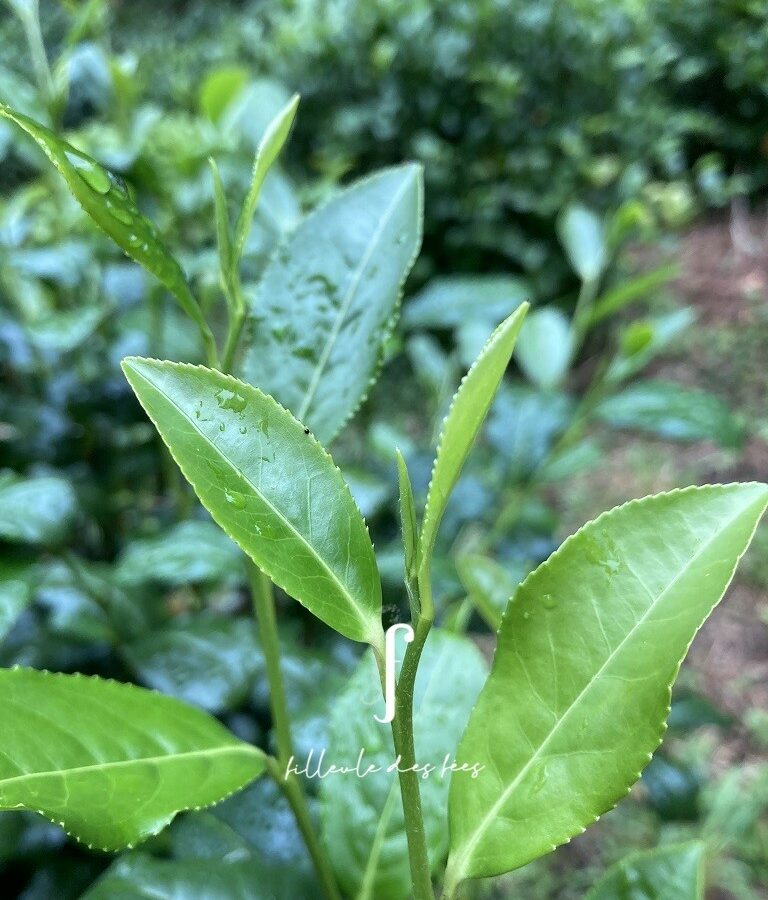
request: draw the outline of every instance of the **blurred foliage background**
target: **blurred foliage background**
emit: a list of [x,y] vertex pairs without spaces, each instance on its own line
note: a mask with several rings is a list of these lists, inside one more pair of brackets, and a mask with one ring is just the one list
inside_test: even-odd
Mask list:
[[[208,156],[215,155],[229,190],[244,193],[254,150],[267,122],[295,89],[303,99],[283,167],[270,175],[244,259],[246,291],[304,212],[350,180],[405,158],[424,162],[426,187],[424,251],[406,287],[402,319],[389,347],[381,382],[333,449],[375,537],[392,622],[406,611],[396,516],[395,445],[405,451],[418,491],[426,488],[436,427],[462,372],[496,323],[524,298],[534,303],[514,365],[449,510],[436,567],[443,624],[469,630],[490,654],[493,622],[516,583],[584,520],[629,497],[694,482],[768,477],[768,241],[764,200],[768,174],[768,4],[763,0],[365,0],[254,0],[239,2],[41,2],[7,0],[0,8],[0,98],[51,126],[123,178],[182,262],[203,305],[215,321],[221,310]],[[6,123],[0,126],[0,663],[103,674],[155,687],[217,712],[239,735],[266,745],[271,740],[261,654],[250,623],[238,553],[198,508],[132,396],[118,366],[131,353],[199,362],[198,335],[162,289],[96,232],[34,147]],[[478,897],[576,898],[624,852],[693,837],[706,839],[708,897],[768,897],[768,528],[763,526],[728,598],[696,641],[674,702],[669,737],[629,799],[582,837],[519,873],[476,889]],[[59,829],[25,813],[0,815],[0,867],[6,896],[70,898],[91,890],[105,868],[154,886],[158,860],[245,858],[276,879],[301,876],[275,896],[314,896],[308,863],[289,813],[268,785],[260,784],[209,812],[183,816],[165,836],[119,862],[73,845]],[[354,665],[354,654],[285,600],[286,673],[300,748],[322,745],[329,701]]]

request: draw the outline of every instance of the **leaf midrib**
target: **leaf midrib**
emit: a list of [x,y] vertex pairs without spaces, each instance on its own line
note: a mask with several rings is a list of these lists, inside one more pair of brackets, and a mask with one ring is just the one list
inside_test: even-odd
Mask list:
[[219,747],[148,757],[139,757],[134,759],[120,760],[61,769],[27,773],[9,778],[0,779],[0,792],[8,786],[25,781],[56,777],[65,777],[86,772],[105,770],[143,764],[160,765],[197,757],[206,758],[229,754],[242,754],[259,758],[264,754],[258,748],[245,744]]
[[363,273],[368,265],[375,248],[380,240],[383,232],[408,185],[410,179],[406,178],[395,194],[375,230],[363,257],[353,276],[352,281],[348,289],[343,302],[311,378],[302,402],[296,415],[299,420],[303,421],[316,393],[321,378],[341,329],[343,323],[347,316],[353,297],[357,290]]
[[574,700],[564,712],[534,753],[512,782],[503,791],[501,795],[482,820],[473,837],[464,847],[456,867],[458,875],[457,881],[465,877],[465,866],[472,853],[513,792],[566,720],[621,651],[625,645],[644,624],[646,620],[656,609],[666,595],[702,556],[713,542],[725,532],[745,511],[746,507],[741,509],[707,539],[690,558],[688,562],[660,593],[656,599],[610,654]]
[[[347,599],[358,620],[363,626],[366,633],[370,632],[370,622],[363,617],[357,606],[356,600],[314,547],[253,483],[237,465],[225,455],[217,445],[204,433],[178,404],[166,393],[162,391],[133,367],[133,372],[175,408],[205,443],[207,443],[230,468],[251,487],[253,491],[297,539],[310,551],[310,555],[318,562],[338,588],[343,596]],[[184,467],[178,460],[172,448],[167,444],[174,459],[183,471]],[[220,525],[227,534],[227,529]]]

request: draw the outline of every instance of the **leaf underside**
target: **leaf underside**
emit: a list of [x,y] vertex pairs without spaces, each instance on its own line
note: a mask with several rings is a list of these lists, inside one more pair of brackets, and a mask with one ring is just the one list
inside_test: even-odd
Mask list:
[[179,811],[214,804],[260,775],[264,767],[264,752],[237,739],[211,717],[172,698],[129,685],[81,675],[62,675],[21,668],[0,671],[0,809],[30,809],[63,826],[76,840],[107,851],[133,845],[163,829]]
[[768,487],[756,484],[691,488],[634,501],[607,513],[582,528],[521,584],[504,614],[492,670],[458,749],[459,761],[481,762],[488,767],[475,783],[454,780],[450,797],[451,852],[447,879],[453,888],[464,878],[494,875],[519,867],[577,835],[626,794],[661,741],[670,702],[670,687],[694,634],[722,596],[768,502]]

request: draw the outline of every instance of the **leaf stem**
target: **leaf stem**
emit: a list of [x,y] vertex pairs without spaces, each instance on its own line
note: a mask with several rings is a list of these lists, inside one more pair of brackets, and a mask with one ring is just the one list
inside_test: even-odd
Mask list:
[[320,884],[328,900],[341,900],[341,895],[327,856],[318,839],[301,782],[296,775],[287,773],[293,754],[292,743],[284,683],[280,663],[280,649],[272,581],[258,567],[249,563],[249,577],[255,616],[259,625],[261,642],[265,657],[266,672],[270,696],[270,705],[275,731],[277,750],[277,757],[268,757],[267,770],[283,792],[291,807],[315,867]]
[[232,367],[245,320],[245,310],[244,303],[239,302],[230,315],[229,324],[222,360],[222,367],[224,371],[229,371]]
[[434,900],[429,859],[421,803],[413,730],[413,704],[416,675],[422,652],[434,620],[428,565],[420,569],[417,587],[419,595],[418,604],[421,611],[416,621],[413,640],[407,648],[396,687],[395,719],[391,722],[396,754],[401,759],[398,769],[405,823],[414,900]]

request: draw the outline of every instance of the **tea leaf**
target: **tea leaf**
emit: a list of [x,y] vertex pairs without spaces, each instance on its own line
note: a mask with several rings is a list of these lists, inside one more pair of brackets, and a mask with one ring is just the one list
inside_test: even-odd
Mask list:
[[530,313],[522,327],[515,354],[518,364],[530,381],[543,390],[550,390],[557,387],[562,381],[570,365],[573,347],[570,326],[567,318],[560,310],[553,307],[548,307],[534,310]]
[[711,440],[725,447],[738,447],[743,439],[743,427],[731,410],[716,396],[708,392],[683,387],[673,382],[658,380],[648,380],[632,384],[620,393],[606,399],[595,409],[595,415],[602,421],[614,427],[649,432],[668,439],[684,441]]
[[0,102],[0,116],[12,121],[33,138],[62,176],[75,199],[100,228],[130,257],[154,275],[174,295],[185,312],[203,329],[207,330],[207,325],[178,263],[159,238],[155,226],[139,212],[120,179],[105,169],[96,161],[64,141],[46,127]]
[[[389,727],[375,722],[373,715],[380,712],[381,700],[376,667],[370,654],[363,659],[344,693],[335,700],[325,761],[354,768],[363,749],[360,771],[366,771],[369,765],[383,768],[364,777],[331,775],[321,782],[323,831],[327,846],[334,848],[333,861],[340,883],[349,895],[360,898],[398,900],[412,896],[403,810],[397,773],[385,771],[396,759]],[[450,778],[466,780],[475,785],[483,776],[473,779],[470,773],[442,774],[443,762],[453,762],[452,754],[488,670],[479,652],[468,639],[434,629],[427,640],[416,680],[414,707],[414,735],[420,763],[437,767],[419,783],[430,858],[434,870],[442,864],[447,848],[445,809]],[[315,747],[314,763],[323,747]]]
[[583,282],[595,282],[603,272],[607,264],[607,250],[603,223],[594,211],[576,203],[568,206],[562,211],[557,221],[557,231],[562,245],[574,270]]
[[454,276],[434,278],[419,292],[408,301],[403,313],[403,326],[408,329],[423,328],[447,329],[460,327],[469,321],[488,322],[490,331],[494,324],[506,318],[514,312],[520,304],[532,296],[531,286],[524,280],[516,277],[489,275],[485,276]]
[[252,386],[203,367],[130,357],[123,361],[124,373],[184,474],[216,522],[274,582],[324,622],[351,639],[380,645],[383,638],[381,620],[381,588],[371,542],[364,522],[341,475],[328,454],[303,425],[273,399]]
[[492,875],[515,869],[578,834],[625,795],[661,741],[670,704],[670,687],[694,635],[723,594],[768,502],[768,487],[746,484],[685,489],[630,502],[599,517],[571,537],[520,585],[503,618],[493,667],[459,747],[458,760],[485,763],[484,775],[471,784],[454,779],[450,797],[451,852],[447,880],[451,891],[464,878]]
[[456,567],[461,582],[478,611],[492,631],[498,630],[504,610],[520,579],[510,575],[505,567],[491,558],[475,553],[469,553],[458,557],[456,561]]
[[25,563],[9,561],[0,561],[0,642],[2,642],[25,608],[30,604],[32,597],[31,578],[32,566]]
[[159,832],[179,811],[213,804],[260,775],[264,767],[264,752],[237,739],[214,719],[176,700],[130,685],[79,675],[60,675],[28,669],[0,670],[0,711],[4,725],[0,737],[0,809],[31,809],[60,824],[79,841],[110,851],[128,846]]
[[418,541],[418,528],[413,491],[406,463],[399,449],[396,449],[396,455],[399,489],[399,507],[402,537],[404,551],[406,576],[410,577],[416,571],[417,565]]
[[258,146],[254,163],[250,187],[244,201],[235,229],[233,261],[235,265],[240,258],[251,227],[263,183],[271,167],[280,153],[287,138],[294,120],[300,99],[298,94],[294,94],[289,102],[275,117],[268,126]]
[[116,574],[120,583],[128,585],[156,582],[169,585],[183,585],[245,578],[244,560],[238,549],[216,525],[209,521],[187,521],[173,526],[157,537],[135,540],[128,544],[118,559]]
[[249,329],[240,371],[244,379],[269,393],[310,427],[328,445],[362,402],[381,363],[383,346],[391,328],[405,278],[414,261],[421,242],[422,178],[420,167],[411,164],[385,170],[346,189],[305,219],[269,264],[251,306]]
[[428,565],[441,519],[449,498],[476,437],[485,419],[505,372],[529,305],[524,303],[493,332],[480,355],[461,383],[444,422],[428,492],[420,542],[420,560],[422,565]]
[[584,900],[633,900],[640,896],[649,900],[701,900],[704,894],[703,865],[705,846],[702,842],[694,841],[688,843],[660,847],[653,850],[629,855],[610,868],[586,896]]
[[122,647],[122,654],[139,680],[147,686],[214,713],[229,709],[242,702],[252,687],[256,675],[263,666],[262,654],[256,639],[256,630],[252,620],[241,618],[231,619],[202,614],[189,619],[176,621],[163,628],[153,629]]
[[56,544],[64,538],[77,510],[77,502],[73,489],[67,480],[54,476],[23,479],[7,473],[0,476],[0,539],[15,543],[50,545]]
[[90,889],[82,896],[82,900],[181,900],[279,900],[262,868],[250,860],[236,859],[230,862],[219,859],[157,859],[142,853],[130,853],[116,860]]

